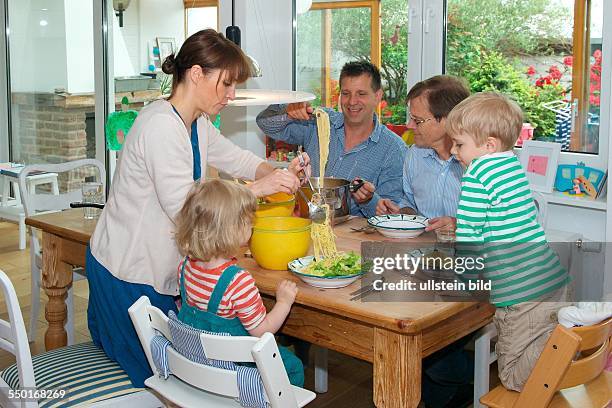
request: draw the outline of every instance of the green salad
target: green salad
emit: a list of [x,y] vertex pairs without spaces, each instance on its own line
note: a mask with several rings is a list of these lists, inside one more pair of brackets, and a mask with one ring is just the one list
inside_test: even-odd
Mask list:
[[361,273],[361,257],[355,253],[351,251],[352,252],[339,254],[331,258],[327,258],[311,262],[310,264],[303,268],[302,273],[312,275],[324,277],[333,277],[355,275]]

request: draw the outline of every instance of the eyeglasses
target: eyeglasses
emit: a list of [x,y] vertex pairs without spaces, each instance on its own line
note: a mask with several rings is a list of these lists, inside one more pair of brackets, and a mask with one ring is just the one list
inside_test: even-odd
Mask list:
[[414,121],[416,126],[419,126],[435,118],[431,117],[426,119],[419,119],[415,117],[411,114],[408,115],[411,120]]

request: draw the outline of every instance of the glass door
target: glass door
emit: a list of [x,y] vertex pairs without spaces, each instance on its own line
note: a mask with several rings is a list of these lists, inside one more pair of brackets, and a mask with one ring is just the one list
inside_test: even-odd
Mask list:
[[103,153],[96,150],[94,72],[93,1],[74,0],[58,1],[33,1],[9,0],[5,2],[7,18],[7,56],[10,127],[9,132],[11,160],[26,163],[55,163],[85,158],[99,158]]

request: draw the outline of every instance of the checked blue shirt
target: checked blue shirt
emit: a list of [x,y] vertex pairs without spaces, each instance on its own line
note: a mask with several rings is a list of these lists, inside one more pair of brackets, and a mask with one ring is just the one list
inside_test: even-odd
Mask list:
[[441,160],[433,149],[413,146],[408,151],[404,167],[404,202],[419,214],[429,218],[445,216],[455,217],[459,200],[461,181],[464,171],[458,160],[453,156],[447,161]]
[[[373,198],[367,203],[360,205],[351,200],[350,207],[351,214],[370,218],[375,215],[376,205],[380,198],[388,198],[405,206],[407,202],[403,199],[402,178],[403,163],[408,149],[403,140],[378,121],[374,115],[374,130],[365,141],[346,152],[344,142],[344,117],[342,113],[326,108],[330,119],[330,142],[328,162],[326,167],[325,176],[345,179],[351,181],[355,178],[359,177],[374,184],[376,188]],[[302,145],[310,157],[313,175],[318,178],[320,157],[316,123],[314,119],[303,121],[290,119],[286,113],[286,105],[271,105],[257,116],[257,123],[264,133],[275,139],[296,145]]]

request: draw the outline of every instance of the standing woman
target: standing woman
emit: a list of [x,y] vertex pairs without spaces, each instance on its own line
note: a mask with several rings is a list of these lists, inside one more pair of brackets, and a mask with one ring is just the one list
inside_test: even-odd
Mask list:
[[[165,73],[173,75],[172,93],[169,99],[152,102],[140,112],[127,137],[115,172],[108,199],[91,239],[86,261],[89,286],[88,326],[93,340],[100,347],[127,372],[134,386],[144,387],[144,380],[152,374],[127,310],[142,295],[148,296],[152,304],[165,312],[177,309],[173,297],[178,295],[177,268],[180,257],[173,235],[175,226],[173,221],[194,182],[205,176],[206,167],[210,165],[235,177],[255,181],[247,186],[259,197],[281,191],[291,193],[296,191],[300,183],[296,175],[302,168],[297,159],[291,163],[288,171],[277,170],[249,151],[243,150],[222,136],[209,120],[220,112],[235,95],[235,84],[244,82],[249,77],[251,67],[242,51],[233,43],[214,30],[203,30],[189,37],[176,55],[167,56],[162,68]],[[310,172],[307,156],[305,171]]]

